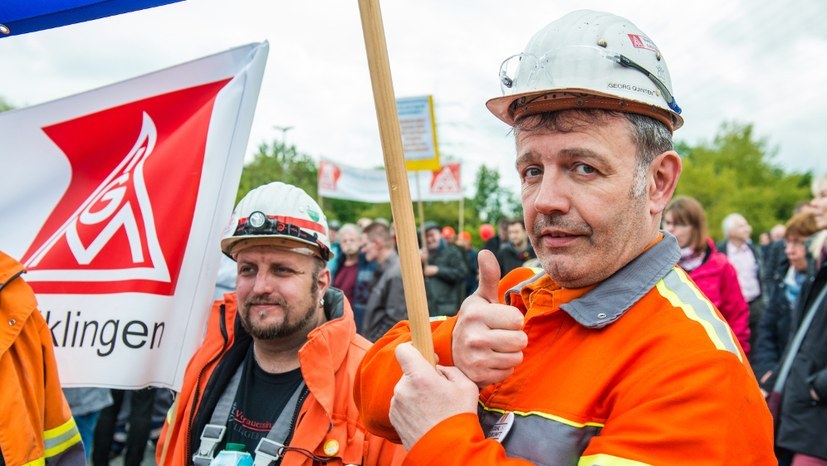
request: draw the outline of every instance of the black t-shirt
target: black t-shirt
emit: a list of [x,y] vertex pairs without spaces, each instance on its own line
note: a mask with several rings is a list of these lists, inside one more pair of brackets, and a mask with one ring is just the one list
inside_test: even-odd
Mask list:
[[[224,441],[245,444],[247,453],[253,454],[261,438],[266,437],[290,398],[300,385],[302,381],[302,375],[300,369],[280,374],[271,374],[264,371],[255,360],[252,344],[244,361],[243,371],[227,423],[227,433]],[[291,418],[286,422],[292,422]]]

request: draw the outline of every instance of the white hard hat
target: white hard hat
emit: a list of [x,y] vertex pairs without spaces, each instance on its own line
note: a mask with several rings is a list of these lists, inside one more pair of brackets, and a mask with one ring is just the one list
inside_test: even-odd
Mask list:
[[328,224],[324,214],[316,202],[300,188],[280,182],[273,182],[254,189],[245,195],[235,208],[230,223],[222,234],[221,247],[225,254],[234,258],[236,253],[244,246],[268,245],[308,251],[326,262],[331,258]]
[[670,75],[664,59],[654,42],[630,21],[612,14],[580,9],[549,24],[534,35],[523,52],[504,61],[500,71],[500,81],[504,96],[489,100],[486,105],[494,115],[512,126],[520,116],[570,109],[591,108],[642,114],[657,119],[673,131],[684,124],[673,94]]

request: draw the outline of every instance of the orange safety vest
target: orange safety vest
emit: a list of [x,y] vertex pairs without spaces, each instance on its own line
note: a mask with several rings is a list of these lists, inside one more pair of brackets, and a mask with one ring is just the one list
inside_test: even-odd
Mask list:
[[73,465],[82,466],[86,464],[81,438],[61,389],[50,330],[38,309],[36,300],[31,287],[20,277],[26,271],[21,264],[0,251],[0,353],[0,451],[6,464],[10,466],[29,465]]
[[[529,338],[522,362],[509,377],[480,391],[478,412],[448,417],[425,434],[409,451],[405,464],[428,465],[486,465],[577,464],[581,466],[686,465],[774,465],[772,419],[745,356],[724,319],[676,263],[679,256],[676,240],[670,236],[653,245],[628,265],[595,287],[575,290],[561,288],[544,274],[517,269],[500,281],[501,302],[517,307],[525,316],[524,330]],[[388,419],[390,400],[401,372],[394,355],[395,346],[411,339],[407,322],[400,323],[378,342],[366,354],[356,381],[355,399],[369,431],[390,438],[397,438]],[[441,363],[452,366],[451,341],[456,318],[431,324],[435,349]],[[486,438],[504,415],[513,422],[500,432],[497,440]]]
[[[334,317],[309,333],[307,342],[299,351],[301,371],[309,392],[300,409],[290,446],[303,449],[330,460],[326,465],[354,464],[367,466],[401,464],[405,452],[401,446],[367,433],[360,421],[353,399],[353,377],[362,358],[370,343],[356,333],[352,310],[341,291],[330,289],[325,296],[325,307],[340,306],[333,313]],[[179,466],[192,464],[191,440],[200,438],[201,432],[192,432],[193,421],[201,405],[216,368],[229,349],[238,339],[236,332],[244,332],[237,320],[237,295],[229,292],[222,300],[216,301],[211,311],[205,340],[189,362],[181,391],[177,397],[177,413],[167,419],[156,450],[156,464],[163,466]],[[311,458],[289,450],[282,461],[281,466],[312,465]],[[166,456],[163,464],[161,458],[166,447]]]

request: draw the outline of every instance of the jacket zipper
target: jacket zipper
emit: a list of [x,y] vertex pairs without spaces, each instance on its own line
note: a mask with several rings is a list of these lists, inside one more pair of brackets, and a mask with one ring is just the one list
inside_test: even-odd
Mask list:
[[220,304],[220,328],[224,342],[221,351],[210,359],[207,364],[202,367],[196,380],[195,391],[193,398],[193,408],[190,412],[187,424],[184,426],[186,435],[185,436],[186,441],[185,448],[185,456],[187,464],[191,464],[191,459],[192,453],[190,449],[191,443],[191,428],[195,414],[198,408],[200,400],[200,381],[206,368],[210,366],[224,354],[229,338],[226,327],[225,316],[225,304]]
[[289,445],[295,432],[296,424],[303,404],[309,393],[309,390],[306,385],[305,385],[296,404],[296,408],[294,412],[292,417],[290,430],[288,435],[284,442],[285,447]]

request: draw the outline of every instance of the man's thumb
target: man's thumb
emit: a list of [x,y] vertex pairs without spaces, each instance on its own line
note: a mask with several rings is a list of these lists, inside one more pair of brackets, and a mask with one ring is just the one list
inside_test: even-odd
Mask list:
[[395,355],[404,375],[409,375],[418,370],[422,366],[428,367],[432,370],[432,367],[419,352],[418,350],[413,347],[412,343],[404,343],[397,346],[395,350]]
[[493,303],[498,302],[498,287],[501,276],[498,261],[492,252],[488,250],[482,250],[478,253],[479,275],[479,285],[476,294],[487,300],[488,302]]

